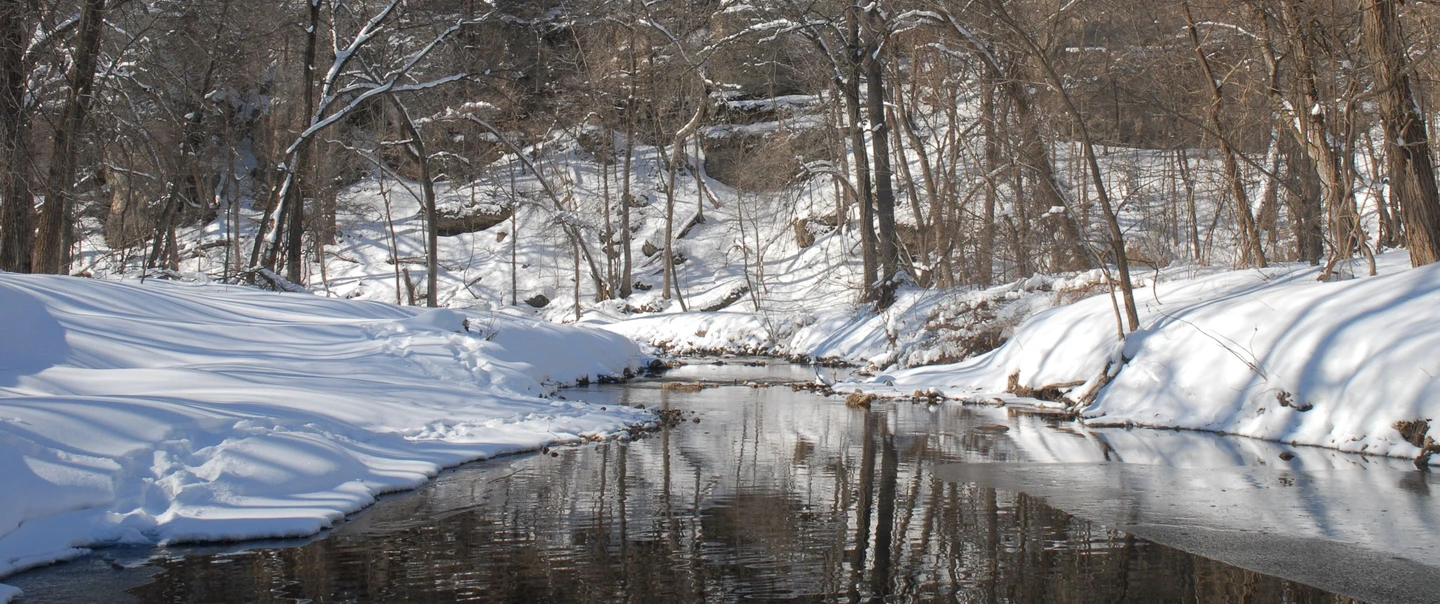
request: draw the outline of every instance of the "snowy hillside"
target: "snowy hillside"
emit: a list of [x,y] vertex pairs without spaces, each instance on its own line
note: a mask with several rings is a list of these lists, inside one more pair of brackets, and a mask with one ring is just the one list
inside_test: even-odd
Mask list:
[[108,544],[240,539],[310,535],[372,502],[378,493],[415,487],[447,466],[595,435],[608,435],[654,419],[647,411],[552,399],[556,386],[636,372],[647,360],[636,345],[614,334],[547,323],[508,314],[417,309],[223,286],[186,286],[157,281],[116,283],[66,277],[0,275],[0,321],[7,326],[0,355],[0,576],[79,554],[82,548]]

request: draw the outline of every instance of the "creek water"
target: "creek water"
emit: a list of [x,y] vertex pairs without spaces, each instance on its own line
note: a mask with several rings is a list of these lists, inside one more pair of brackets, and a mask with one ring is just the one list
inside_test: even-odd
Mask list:
[[[1440,601],[1440,513],[1430,495],[1440,483],[1404,462],[1194,433],[1084,429],[1067,420],[1006,409],[943,404],[877,403],[867,411],[783,386],[752,388],[742,382],[812,380],[815,369],[771,362],[726,359],[722,365],[696,361],[659,379],[562,391],[568,399],[684,410],[686,421],[632,442],[613,441],[475,463],[449,471],[417,491],[390,496],[327,533],[310,539],[225,546],[102,550],[83,559],[6,579],[26,590],[30,601],[255,602],[336,601],[687,602],[703,601],[1246,602]],[[729,385],[682,393],[663,384],[693,379]]]

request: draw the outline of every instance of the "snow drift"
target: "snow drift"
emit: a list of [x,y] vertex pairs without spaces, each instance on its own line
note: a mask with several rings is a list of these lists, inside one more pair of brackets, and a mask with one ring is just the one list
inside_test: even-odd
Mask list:
[[[635,344],[617,335],[501,314],[419,309],[218,286],[191,286],[151,281],[142,285],[71,278],[0,274],[0,570],[0,577],[79,554],[83,548],[111,544],[287,537],[314,533],[372,502],[378,493],[415,487],[448,465],[609,433],[653,419],[647,411],[546,398],[561,384],[636,371],[646,359]],[[5,589],[0,601],[17,595]]]

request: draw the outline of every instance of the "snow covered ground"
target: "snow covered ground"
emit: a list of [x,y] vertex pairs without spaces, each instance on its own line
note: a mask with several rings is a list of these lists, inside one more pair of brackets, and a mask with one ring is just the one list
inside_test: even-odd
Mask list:
[[[988,288],[904,289],[895,305],[881,313],[859,302],[858,231],[833,227],[837,188],[825,175],[802,178],[778,191],[750,192],[683,168],[674,183],[678,296],[661,298],[667,174],[659,147],[637,145],[631,175],[635,295],[596,303],[588,267],[577,267],[560,222],[578,226],[605,273],[603,248],[620,251],[605,232],[619,206],[620,164],[564,134],[529,149],[567,207],[542,194],[539,178],[510,155],[490,166],[474,182],[437,182],[441,210],[506,216],[490,228],[440,237],[439,300],[451,308],[509,312],[559,322],[582,322],[674,354],[720,353],[761,354],[853,363],[887,374],[877,383],[843,385],[903,395],[931,387],[959,397],[1009,400],[1010,377],[1025,388],[1053,387],[1075,401],[1094,390],[1107,366],[1130,359],[1083,412],[1090,423],[1190,428],[1409,458],[1420,452],[1395,429],[1396,422],[1439,419],[1440,268],[1408,269],[1403,253],[1380,256],[1380,276],[1317,284],[1313,267],[1280,264],[1266,270],[1233,271],[1235,231],[1226,211],[1217,159],[1197,154],[1197,224],[1209,224],[1200,249],[1189,252],[1178,232],[1152,219],[1179,202],[1161,178],[1172,167],[1166,154],[1140,149],[1107,149],[1102,160],[1114,179],[1112,197],[1127,200],[1120,216],[1129,246],[1167,269],[1136,269],[1143,327],[1120,345],[1102,271],[1023,277],[1013,270],[996,274],[1001,284]],[[424,283],[422,222],[416,184],[375,173],[347,186],[339,198],[338,240],[304,270],[312,293],[390,303],[410,299]],[[183,232],[182,274],[202,280],[220,279],[241,267],[233,242],[249,240],[259,214],[243,202],[238,213]],[[92,235],[81,254],[83,270],[110,279],[138,273],[138,257],[108,250]],[[1360,182],[1361,208],[1368,233],[1375,233],[1379,183]],[[1088,226],[1091,244],[1104,241],[1093,215]],[[1269,245],[1272,258],[1292,245],[1283,239]],[[522,303],[534,297],[549,300],[540,310]],[[896,219],[912,226],[917,218],[902,210]],[[1074,164],[1061,148],[1056,166]]]
[[1380,257],[1380,275],[1325,283],[1316,281],[1317,268],[1287,264],[1266,270],[1204,271],[1169,270],[1137,292],[1143,327],[1119,343],[1111,301],[1104,294],[1039,313],[1016,328],[1014,337],[996,351],[959,363],[894,371],[869,383],[841,384],[836,389],[859,388],[885,394],[905,394],[933,388],[958,398],[991,398],[1015,385],[1036,389],[1054,387],[1073,401],[1081,400],[1108,370],[1113,379],[1082,412],[1086,423],[1208,430],[1276,441],[1397,457],[1417,457],[1425,436],[1440,437],[1440,426],[1421,425],[1407,443],[1396,424],[1440,419],[1440,280],[1440,264],[1411,269],[1403,252]]
[[[637,371],[648,360],[635,343],[605,331],[564,326],[510,314],[431,310],[213,285],[123,282],[0,274],[0,447],[0,577],[80,554],[84,548],[111,544],[250,539],[310,535],[372,502],[378,493],[416,487],[447,466],[591,436],[610,435],[655,418],[645,410],[571,402],[555,394],[556,386]],[[0,585],[0,602],[19,594]]]

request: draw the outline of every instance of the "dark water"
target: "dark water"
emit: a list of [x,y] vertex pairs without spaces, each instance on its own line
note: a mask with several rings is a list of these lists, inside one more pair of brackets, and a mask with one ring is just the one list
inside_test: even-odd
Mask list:
[[[11,578],[37,601],[271,602],[406,601],[616,602],[774,601],[1155,602],[1333,602],[1350,600],[1308,586],[1190,554],[1064,513],[1031,496],[946,476],[955,463],[1034,462],[1020,433],[1070,430],[1061,423],[954,405],[881,404],[869,411],[846,408],[842,402],[779,388],[720,387],[693,393],[670,392],[652,382],[565,392],[569,398],[687,409],[700,417],[632,443],[614,442],[478,463],[449,472],[418,491],[388,498],[320,538],[270,547],[182,549],[136,564],[124,558],[155,553],[112,551],[50,570]],[[671,379],[811,378],[810,370],[786,367],[745,368],[689,367]]]

